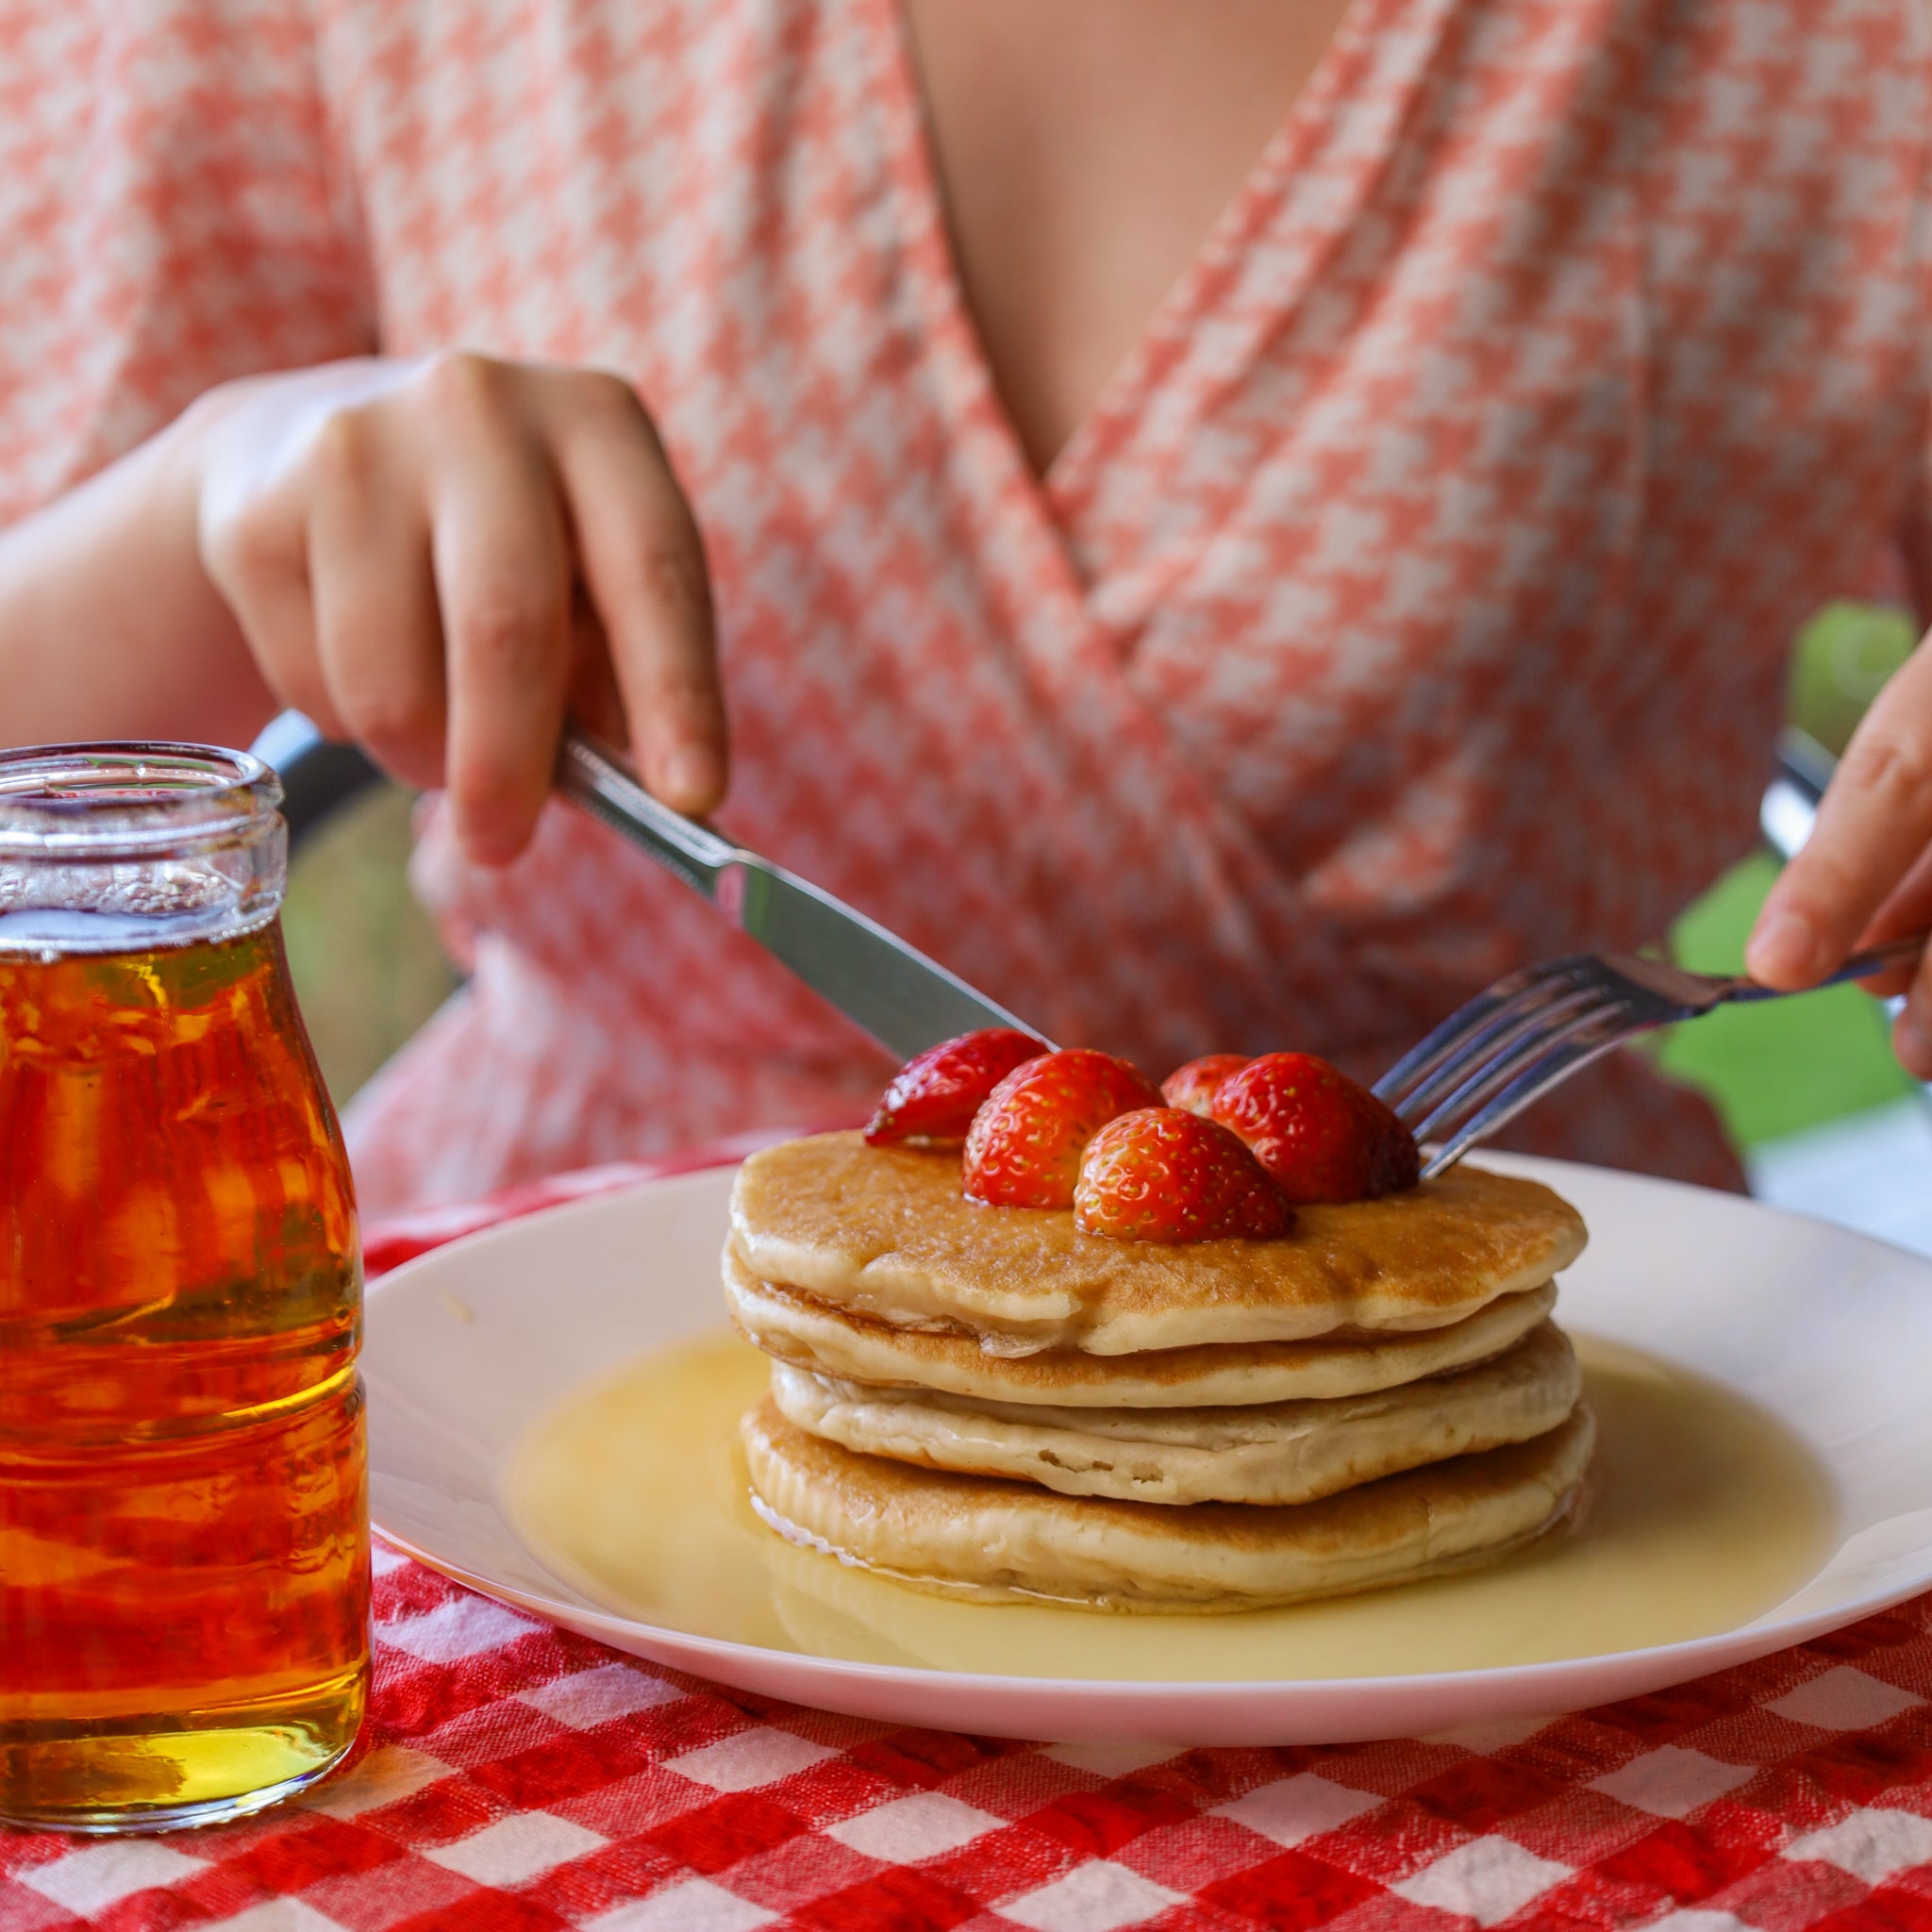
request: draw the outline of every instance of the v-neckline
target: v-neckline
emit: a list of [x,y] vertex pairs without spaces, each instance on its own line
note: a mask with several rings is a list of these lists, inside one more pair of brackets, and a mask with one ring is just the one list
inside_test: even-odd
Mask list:
[[[1031,537],[1049,539],[1064,586],[1084,607],[1090,591],[1067,547],[1065,521],[1078,510],[1106,458],[1124,441],[1158,400],[1161,387],[1240,275],[1251,245],[1277,215],[1297,176],[1336,135],[1350,79],[1368,61],[1375,37],[1402,26],[1406,12],[1425,16],[1408,34],[1393,108],[1397,127],[1427,68],[1440,29],[1457,0],[1351,0],[1276,130],[1042,475],[1035,471],[1006,407],[970,303],[952,240],[923,88],[900,0],[858,0],[874,16],[870,42],[892,157],[900,233],[933,353],[946,364],[940,386],[963,419],[954,427],[974,432],[981,455],[993,460],[999,494],[1036,525]],[[1357,173],[1355,194],[1322,208],[1324,241],[1340,239],[1379,169]],[[1324,245],[1306,252],[1299,275],[1286,275],[1269,306],[1276,317],[1298,303],[1327,251]]]

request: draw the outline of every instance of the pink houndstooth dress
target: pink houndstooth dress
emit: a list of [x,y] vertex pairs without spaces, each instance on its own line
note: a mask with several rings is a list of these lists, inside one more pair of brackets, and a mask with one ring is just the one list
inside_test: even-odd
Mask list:
[[[1310,84],[1072,441],[1036,480],[1000,408],[954,273],[915,83],[892,0],[0,0],[0,514],[15,515],[97,466],[220,378],[375,348],[406,356],[448,344],[622,370],[652,407],[702,525],[715,578],[737,754],[728,828],[883,920],[1059,1039],[1127,1052],[1157,1075],[1201,1051],[1302,1045],[1370,1072],[1482,982],[1527,958],[1649,938],[1749,842],[1792,627],[1919,542],[1924,481],[1931,58],[1920,11],[1892,0],[1357,0]],[[350,1112],[363,1199],[376,1210],[737,1130],[860,1114],[887,1069],[866,1041],[678,886],[582,817],[553,807],[529,857],[500,874],[467,867],[432,816],[416,875],[473,977]],[[1554,1151],[1722,1181],[1736,1174],[1708,1110],[1627,1057],[1525,1120],[1522,1140]]]

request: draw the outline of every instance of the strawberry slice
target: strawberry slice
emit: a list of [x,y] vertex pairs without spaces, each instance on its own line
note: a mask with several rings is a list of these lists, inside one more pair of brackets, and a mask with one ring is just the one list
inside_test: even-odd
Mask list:
[[1159,1096],[1146,1077],[1128,1061],[1091,1049],[1067,1049],[1045,1054],[1020,1066],[999,1082],[973,1120],[964,1149],[964,1191],[968,1198],[989,1205],[1050,1208],[1072,1208],[1082,1155],[1092,1137],[1106,1123],[1129,1110],[1159,1106]]
[[1298,1053],[1275,1053],[1260,1057],[1224,1080],[1214,1095],[1211,1117],[1240,1135],[1290,1202],[1341,1203],[1371,1198],[1417,1185],[1420,1157],[1412,1135],[1389,1108],[1367,1090],[1319,1057]]
[[1041,1041],[1011,1028],[985,1028],[948,1040],[912,1058],[892,1076],[863,1136],[871,1146],[900,1144],[909,1141],[936,1146],[957,1145],[963,1140],[978,1108],[1008,1073],[1048,1051]]
[[1214,1121],[1177,1108],[1154,1108],[1120,1115],[1096,1132],[1083,1158],[1074,1194],[1074,1222],[1080,1232],[1124,1241],[1176,1244],[1232,1237],[1266,1240],[1291,1232],[1295,1214],[1238,1135]]
[[1211,1118],[1212,1095],[1224,1079],[1249,1063],[1249,1056],[1223,1052],[1193,1059],[1172,1073],[1161,1084],[1161,1095],[1169,1106]]

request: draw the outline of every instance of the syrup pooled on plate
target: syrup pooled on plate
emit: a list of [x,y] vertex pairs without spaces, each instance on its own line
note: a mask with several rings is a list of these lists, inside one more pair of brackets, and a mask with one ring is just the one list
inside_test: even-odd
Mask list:
[[564,1400],[526,1432],[507,1471],[508,1509],[529,1549],[562,1580],[621,1615],[696,1634],[847,1660],[1004,1675],[1159,1682],[1272,1681],[1391,1675],[1516,1665],[1665,1643],[1734,1629],[1778,1605],[1814,1574],[1831,1544],[1829,1488],[1807,1449],[1768,1413],[1713,1382],[1637,1350],[1583,1334],[1574,1338],[1601,1433],[1585,1521],[1485,1568],[1321,1602],[1217,1615],[1102,1613],[1054,1605],[983,1605],[931,1593],[781,1541],[752,1514],[737,1432],[740,1414],[765,1388],[770,1364],[738,1337],[721,1334],[654,1352]]
[[354,1739],[365,1697],[368,1599],[361,1395],[355,1370],[359,1292],[358,1236],[342,1145],[290,991],[274,920],[224,940],[139,951],[0,950],[0,1817],[85,1828],[108,1821],[193,1822],[203,1807],[298,1781],[330,1763]]

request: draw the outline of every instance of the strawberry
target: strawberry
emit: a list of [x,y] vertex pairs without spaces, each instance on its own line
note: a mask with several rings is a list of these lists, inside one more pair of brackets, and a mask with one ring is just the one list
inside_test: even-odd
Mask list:
[[1258,1058],[1225,1079],[1213,1096],[1211,1117],[1241,1137],[1290,1202],[1340,1203],[1366,1199],[1417,1185],[1420,1157],[1412,1135],[1385,1104],[1326,1061],[1307,1053],[1274,1053]]
[[999,1082],[973,1120],[964,1149],[964,1191],[968,1198],[988,1205],[1053,1208],[1071,1208],[1082,1156],[1090,1140],[1107,1122],[1131,1109],[1158,1107],[1160,1097],[1142,1074],[1125,1060],[1088,1048],[1051,1052],[1015,1068]]
[[975,1112],[1000,1080],[1018,1066],[1047,1052],[1043,1041],[1010,1028],[986,1028],[946,1041],[914,1057],[898,1071],[886,1090],[863,1136],[870,1145],[882,1146],[915,1141],[933,1145],[957,1145],[964,1139]]
[[1226,1053],[1207,1056],[1188,1062],[1170,1074],[1159,1089],[1168,1106],[1211,1118],[1211,1099],[1216,1089],[1226,1078],[1249,1063],[1248,1056]]
[[1080,1232],[1125,1241],[1176,1243],[1233,1237],[1266,1239],[1290,1233],[1295,1214],[1238,1135],[1213,1121],[1176,1108],[1153,1108],[1119,1115],[1095,1133],[1082,1159],[1074,1195],[1074,1221]]

